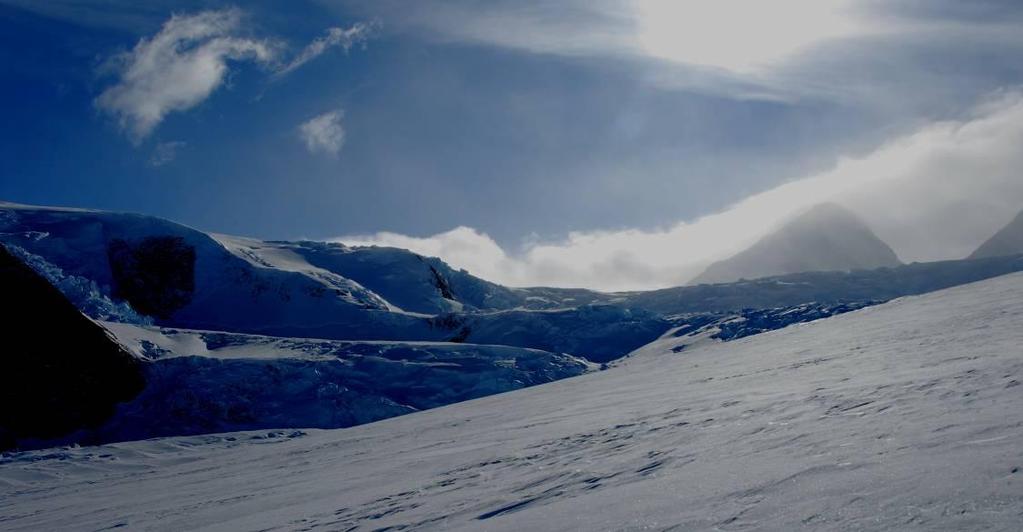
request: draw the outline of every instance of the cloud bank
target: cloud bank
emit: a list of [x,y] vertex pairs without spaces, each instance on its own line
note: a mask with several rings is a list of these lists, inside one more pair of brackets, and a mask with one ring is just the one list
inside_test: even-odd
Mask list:
[[345,142],[346,134],[341,122],[343,111],[339,110],[333,110],[317,116],[301,124],[298,128],[299,133],[306,147],[310,153],[322,153],[336,156]]
[[1012,92],[982,104],[965,120],[932,123],[913,134],[890,141],[866,157],[842,159],[828,172],[799,179],[750,197],[721,212],[659,230],[637,230],[573,232],[560,242],[529,243],[519,253],[509,253],[483,232],[465,227],[423,238],[387,233],[336,238],[348,244],[394,246],[441,258],[480,277],[514,286],[544,285],[615,290],[649,289],[684,284],[708,264],[745,248],[791,216],[820,202],[834,201],[861,215],[880,237],[893,247],[904,262],[963,258],[1023,208],[1023,149],[1023,96]]
[[207,11],[192,15],[173,15],[152,38],[142,38],[132,50],[113,57],[107,66],[118,74],[118,82],[101,93],[95,100],[97,107],[117,117],[121,126],[127,130],[136,144],[150,134],[157,125],[171,112],[190,109],[206,99],[224,82],[230,61],[253,61],[266,64],[275,57],[275,47],[268,41],[237,36],[242,16],[240,11],[232,9],[220,11]]

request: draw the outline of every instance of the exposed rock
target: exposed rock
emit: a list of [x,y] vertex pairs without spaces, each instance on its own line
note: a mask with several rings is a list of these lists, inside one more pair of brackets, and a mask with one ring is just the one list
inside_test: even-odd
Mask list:
[[183,238],[174,236],[154,236],[145,238],[135,244],[119,239],[112,240],[107,246],[108,258],[114,283],[114,296],[127,301],[140,313],[165,319],[190,302],[195,290],[195,265],[196,255],[194,247],[187,244]]
[[140,366],[136,359],[109,336],[107,331],[81,314],[56,288],[0,246],[0,288],[5,296],[3,315],[0,320],[4,348],[0,354],[3,369],[0,373],[0,449],[14,448],[24,439],[48,439],[62,437],[78,430],[97,427],[112,415],[117,403],[133,399],[145,385]]

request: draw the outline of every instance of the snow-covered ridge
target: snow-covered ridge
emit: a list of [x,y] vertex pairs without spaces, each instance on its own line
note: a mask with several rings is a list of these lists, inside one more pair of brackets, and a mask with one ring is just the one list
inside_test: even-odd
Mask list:
[[[452,268],[439,259],[421,256],[403,249],[379,247],[355,247],[323,242],[269,242],[223,235],[209,235],[172,222],[146,216],[82,210],[8,205],[0,208],[0,242],[19,247],[69,275],[94,283],[106,296],[116,296],[114,269],[133,266],[147,239],[180,239],[183,251],[195,250],[193,298],[158,322],[169,326],[278,335],[358,339],[448,340],[460,332],[456,330],[439,330],[423,317],[439,315],[477,315],[497,312],[576,309],[594,305],[647,311],[662,315],[792,306],[811,302],[832,303],[888,299],[945,288],[1023,269],[1019,255],[972,261],[951,261],[847,272],[808,272],[727,284],[691,286],[643,292],[608,294],[579,289],[537,288],[507,288]],[[127,253],[111,254],[111,244],[120,241],[126,243]],[[129,260],[111,261],[111,256],[126,256]]]
[[322,283],[326,289],[331,290],[345,298],[349,303],[358,305],[366,303],[351,294],[362,294],[373,306],[391,311],[403,312],[398,308],[354,281],[327,270],[314,266],[287,246],[274,244],[254,239],[217,234],[209,235],[231,253],[256,267],[298,273]]
[[107,324],[144,361],[148,384],[144,393],[97,430],[70,435],[65,441],[92,443],[155,436],[260,428],[343,427],[576,375],[588,370],[582,359],[605,365],[632,353],[687,352],[697,344],[737,338],[823,317],[901,295],[918,293],[1023,269],[1023,257],[1011,257],[905,266],[868,271],[804,273],[740,283],[687,287],[643,293],[604,294],[583,290],[502,287],[449,267],[443,261],[394,248],[352,247],[334,243],[266,241],[205,233],[167,221],[140,215],[18,206],[0,209],[0,242],[57,288],[84,313]]
[[459,530],[753,529],[790,530],[1017,529],[1021,510],[1019,441],[1023,436],[1023,352],[1023,275],[1016,274],[918,297],[911,297],[831,318],[727,343],[706,343],[680,355],[668,351],[634,360],[625,367],[338,431],[261,431],[6,455],[0,464],[0,512],[10,530],[124,527],[128,529],[183,530],[404,528]]
[[98,427],[80,430],[53,440],[19,443],[24,447],[68,442],[91,443],[258,428],[330,428],[345,427],[582,374],[596,367],[573,354],[604,360],[619,357],[659,336],[669,325],[654,314],[610,307],[538,309],[559,307],[556,290],[547,290],[541,301],[528,291],[504,288],[452,269],[439,260],[392,248],[357,248],[317,242],[272,242],[203,233],[171,222],[141,215],[9,205],[0,209],[0,243],[53,285],[83,312],[107,326],[142,360],[146,389]]
[[[269,242],[223,235],[209,235],[172,222],[140,215],[18,206],[0,210],[0,242],[23,251],[37,269],[51,271],[55,283],[67,278],[90,289],[66,294],[85,312],[128,303],[128,309],[90,313],[94,318],[141,323],[149,321],[163,326],[278,336],[356,340],[447,341],[499,344],[559,351],[602,359],[619,357],[659,336],[668,326],[655,315],[614,311],[592,312],[583,307],[603,297],[593,292],[551,289],[509,289],[451,268],[442,261],[394,248],[357,248],[323,242]],[[514,332],[491,325],[502,317],[487,317],[488,312],[515,310]],[[557,314],[534,312],[539,309],[567,309]]]

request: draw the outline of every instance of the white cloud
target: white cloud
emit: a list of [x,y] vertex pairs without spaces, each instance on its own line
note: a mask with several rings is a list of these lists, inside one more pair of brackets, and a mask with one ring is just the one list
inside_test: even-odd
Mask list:
[[186,143],[182,141],[170,141],[166,142],[161,142],[156,145],[149,160],[149,164],[154,167],[160,167],[174,161],[177,156],[177,152],[182,148],[186,146]]
[[471,228],[462,226],[430,237],[420,238],[387,232],[383,232],[372,235],[343,237],[339,240],[351,245],[382,245],[408,249],[425,256],[443,257],[451,264],[459,268],[464,268],[472,272],[499,272],[510,266],[516,266],[514,262],[497,243],[488,236]]
[[655,57],[688,64],[715,67],[737,72],[753,72],[787,57],[819,42],[866,33],[877,25],[868,25],[851,11],[852,0],[773,0],[769,2],[741,0],[635,0],[633,4],[637,25],[636,37],[639,51]]
[[935,123],[911,135],[891,141],[865,157],[841,160],[831,171],[794,181],[751,197],[719,213],[656,231],[635,230],[575,232],[561,242],[530,244],[521,254],[509,254],[483,233],[464,227],[423,239],[389,233],[336,239],[355,245],[387,245],[407,248],[422,254],[438,256],[481,277],[515,286],[549,285],[586,287],[606,290],[647,289],[682,284],[701,270],[707,263],[743,249],[790,216],[819,202],[836,201],[859,213],[880,236],[890,244],[904,261],[962,258],[1023,208],[1023,182],[1018,171],[1023,165],[1023,96],[1011,93],[978,108],[972,118],[963,121]]
[[324,153],[336,156],[345,142],[346,134],[341,122],[343,111],[339,110],[333,110],[317,116],[303,123],[298,127],[299,133],[310,153]]
[[278,70],[277,75],[282,76],[296,69],[325,52],[330,47],[341,47],[346,53],[355,45],[366,40],[372,31],[372,27],[364,23],[357,23],[349,28],[332,27],[328,29],[323,37],[316,38],[288,63]]
[[233,10],[207,11],[192,15],[173,15],[155,36],[141,39],[132,50],[114,57],[108,66],[118,72],[118,82],[101,93],[95,102],[98,107],[116,116],[135,142],[140,142],[171,112],[190,109],[204,100],[222,84],[228,72],[228,61],[252,60],[266,63],[274,57],[274,47],[267,41],[236,36],[240,26],[241,12]]

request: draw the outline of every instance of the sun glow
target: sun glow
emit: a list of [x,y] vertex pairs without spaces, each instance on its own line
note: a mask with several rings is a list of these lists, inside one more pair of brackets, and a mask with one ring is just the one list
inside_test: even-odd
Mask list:
[[660,58],[683,63],[722,68],[736,72],[749,73],[767,67],[816,42],[862,33],[866,29],[862,21],[850,13],[851,0],[634,0],[639,27],[638,44],[645,53]]

